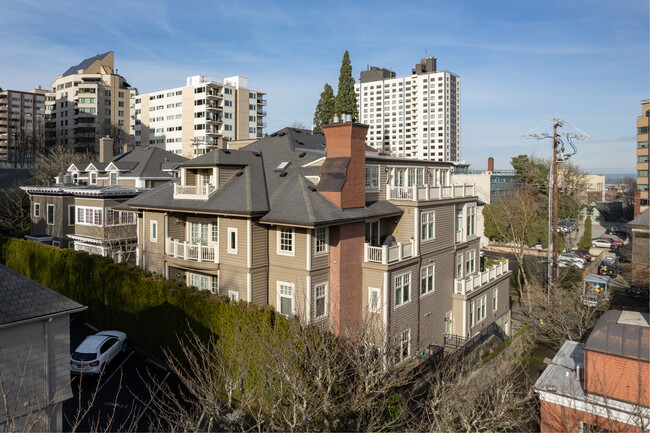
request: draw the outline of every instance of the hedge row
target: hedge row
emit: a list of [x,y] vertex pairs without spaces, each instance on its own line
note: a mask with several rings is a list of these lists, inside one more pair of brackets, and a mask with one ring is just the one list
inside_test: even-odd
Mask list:
[[114,263],[111,259],[70,249],[60,249],[39,243],[12,238],[0,238],[0,262],[30,278],[88,307],[84,314],[86,319],[102,329],[117,329],[126,332],[131,342],[154,356],[163,357],[163,347],[177,353],[179,336],[185,336],[190,328],[204,339],[212,333],[219,339],[228,340],[234,329],[244,324],[258,330],[286,326],[286,319],[276,316],[270,307],[261,307],[243,302],[233,303],[227,298],[192,289],[177,281],[164,279],[161,275],[152,275],[138,267],[123,263]]

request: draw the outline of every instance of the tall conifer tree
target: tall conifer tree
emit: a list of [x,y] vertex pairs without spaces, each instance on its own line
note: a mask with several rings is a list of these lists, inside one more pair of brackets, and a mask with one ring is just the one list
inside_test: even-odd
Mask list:
[[315,131],[322,131],[322,126],[328,124],[332,123],[334,113],[335,99],[333,89],[328,83],[325,83],[323,92],[321,93],[320,98],[315,111],[313,122]]
[[352,75],[352,69],[348,51],[346,50],[343,57],[340,73],[337,93],[335,101],[335,114],[341,115],[344,114],[352,114],[353,119],[357,119],[358,117],[356,94],[354,89],[355,81]]

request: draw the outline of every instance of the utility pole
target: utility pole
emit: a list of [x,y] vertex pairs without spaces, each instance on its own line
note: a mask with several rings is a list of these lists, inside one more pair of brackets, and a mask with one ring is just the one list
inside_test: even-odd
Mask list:
[[[560,120],[554,117],[553,122],[553,152],[552,171],[553,175],[552,204],[552,256],[551,266],[552,268],[551,283],[550,290],[556,290],[558,282],[558,269],[557,265],[558,251],[558,233],[557,229],[558,219],[558,180],[557,157],[557,153],[559,141],[559,136],[557,132],[558,126],[563,126]],[[548,295],[550,296],[550,291]]]

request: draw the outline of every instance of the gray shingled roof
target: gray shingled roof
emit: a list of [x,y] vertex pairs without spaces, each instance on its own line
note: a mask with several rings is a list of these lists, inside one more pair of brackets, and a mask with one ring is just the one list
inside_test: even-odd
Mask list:
[[72,66],[67,70],[66,70],[62,76],[67,76],[76,74],[79,70],[88,68],[94,61],[103,59],[107,55],[111,52],[110,51],[105,53],[101,54],[85,59],[77,65]]
[[56,315],[63,313],[71,313],[85,310],[86,307],[44,286],[5,266],[0,264],[0,326],[5,326],[25,320]]
[[124,154],[116,156],[112,161],[119,169],[124,169],[129,170],[122,176],[145,178],[164,178],[170,175],[162,170],[170,167],[170,163],[180,164],[188,160],[188,159],[180,155],[169,152],[159,148],[139,147]]
[[639,214],[636,218],[631,221],[627,223],[627,226],[635,228],[643,228],[650,229],[650,209],[646,209],[645,211]]

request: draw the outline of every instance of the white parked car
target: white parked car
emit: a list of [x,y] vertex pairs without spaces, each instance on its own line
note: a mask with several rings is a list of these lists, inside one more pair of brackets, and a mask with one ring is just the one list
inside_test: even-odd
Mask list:
[[73,374],[100,374],[105,367],[121,353],[126,351],[127,337],[125,333],[120,331],[103,331],[93,335],[88,336],[77,348],[70,357],[70,369]]
[[612,244],[609,240],[604,239],[600,238],[595,238],[593,239],[592,240],[592,247],[594,247],[611,248]]
[[580,261],[583,265],[588,261],[574,253],[569,252],[567,253],[563,253],[558,256],[558,259],[564,259],[575,260]]
[[559,267],[574,267],[579,269],[583,269],[584,267],[584,263],[582,260],[578,260],[566,257],[558,257],[558,258],[557,262]]

